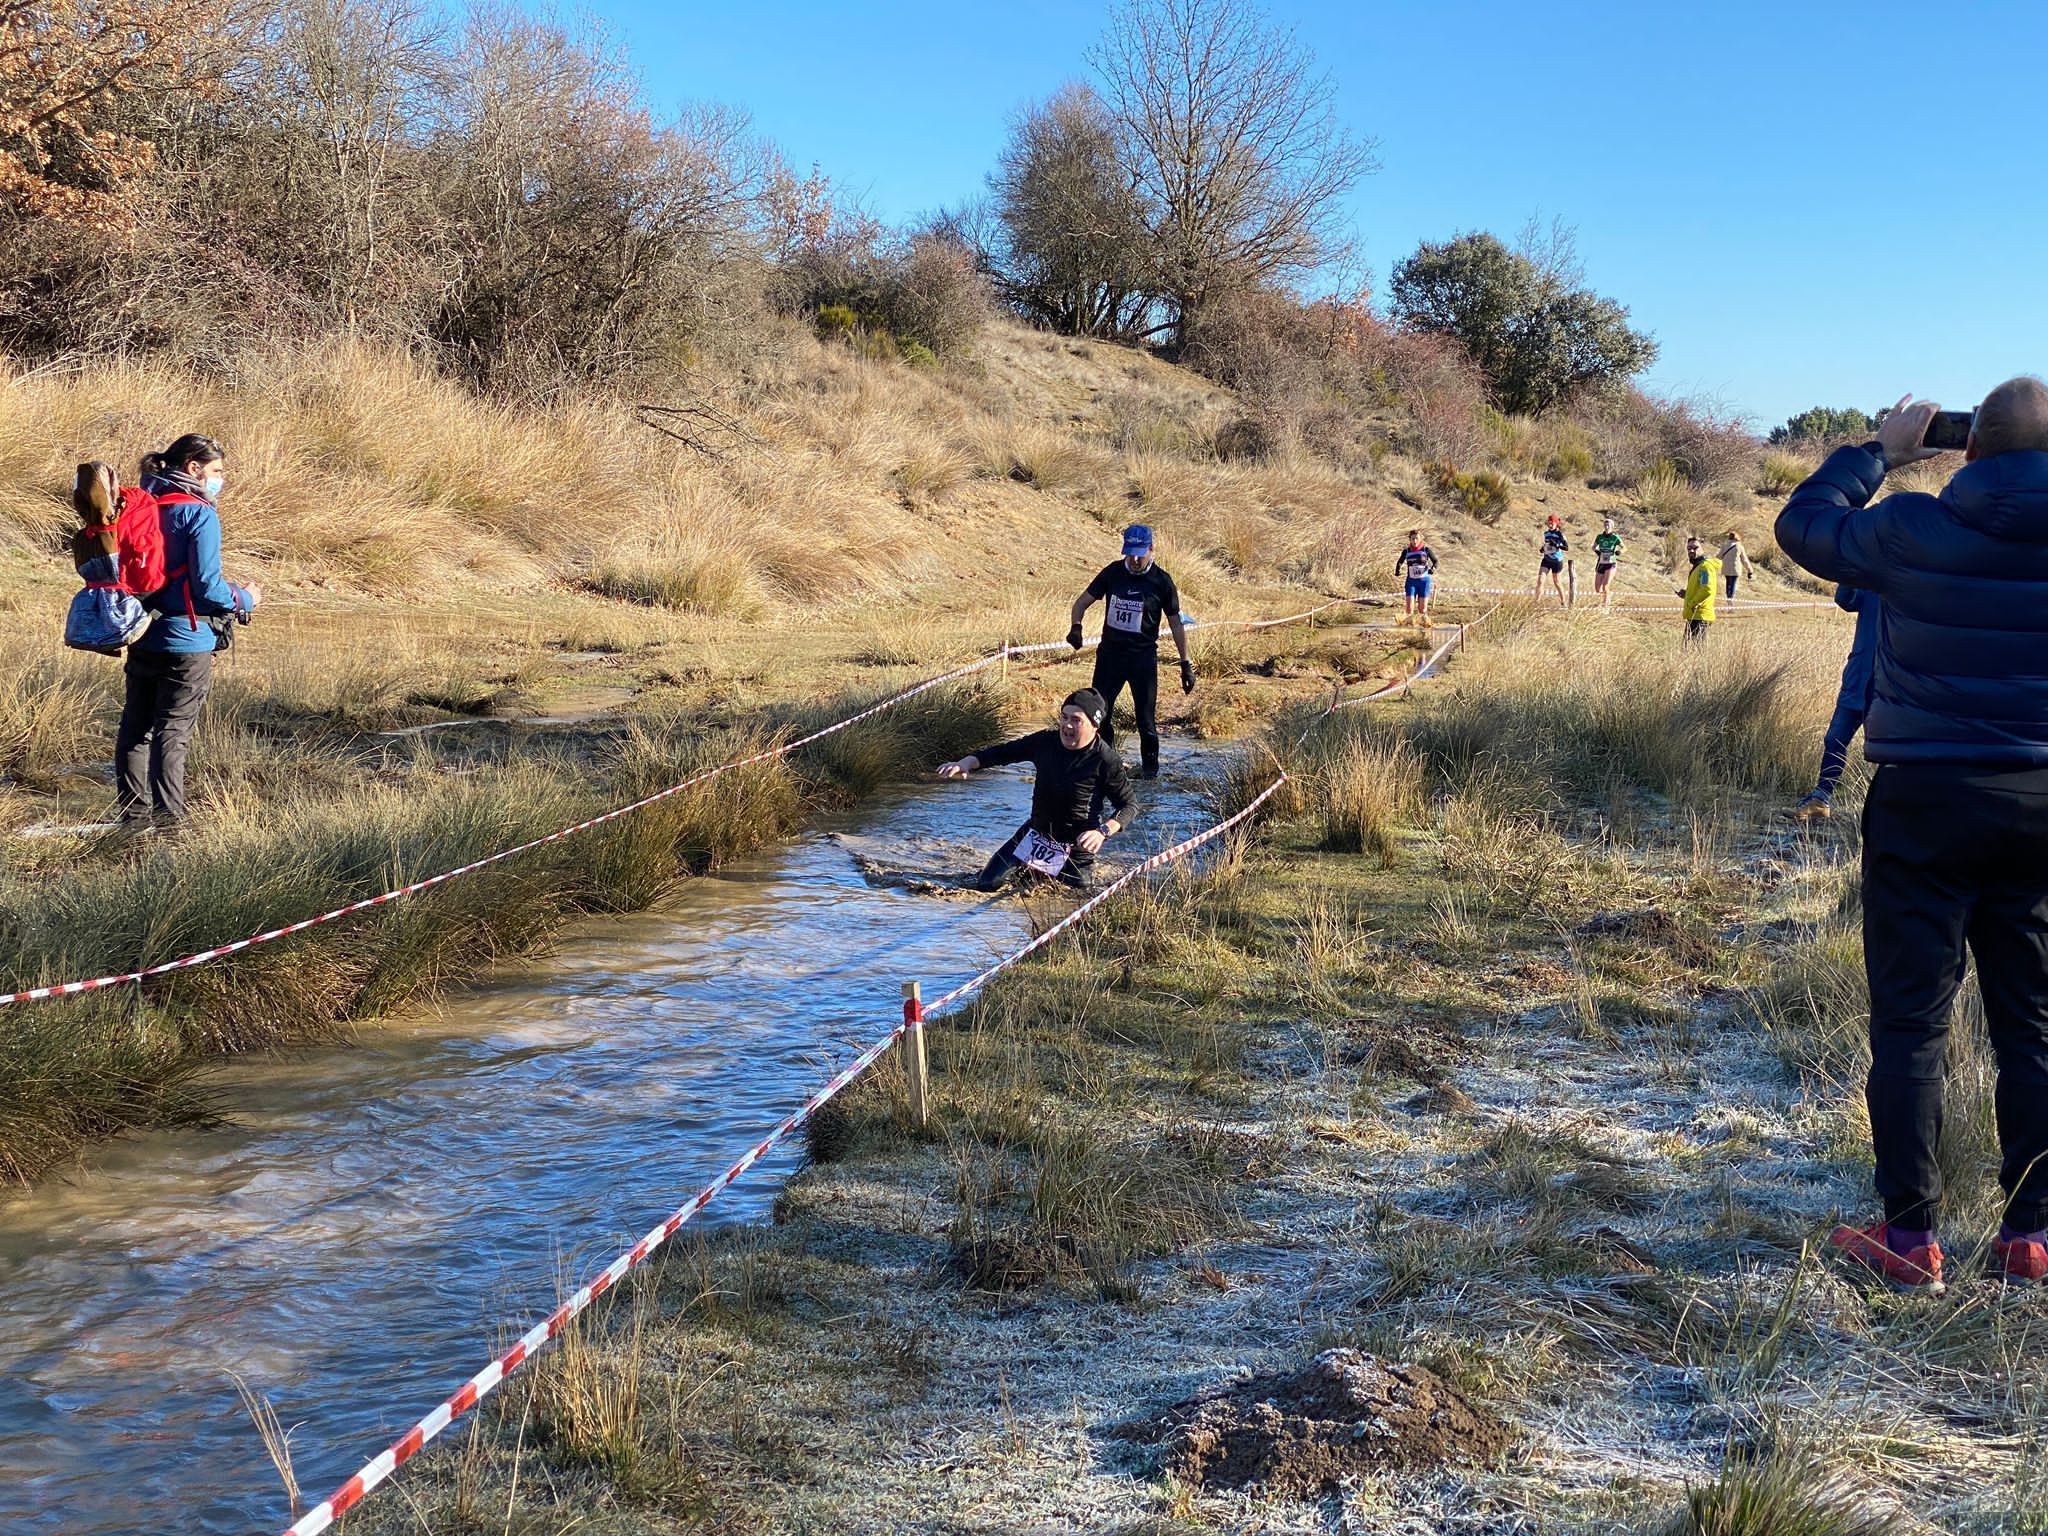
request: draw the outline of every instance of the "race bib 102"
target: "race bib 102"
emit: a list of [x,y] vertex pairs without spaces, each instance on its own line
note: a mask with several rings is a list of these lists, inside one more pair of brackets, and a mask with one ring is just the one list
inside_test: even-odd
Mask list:
[[1146,607],[1145,599],[1111,596],[1108,600],[1106,623],[1108,628],[1127,633],[1142,633]]
[[1034,830],[1026,830],[1015,851],[1018,858],[1025,866],[1049,877],[1057,877],[1066,865],[1070,851],[1068,846],[1043,836]]

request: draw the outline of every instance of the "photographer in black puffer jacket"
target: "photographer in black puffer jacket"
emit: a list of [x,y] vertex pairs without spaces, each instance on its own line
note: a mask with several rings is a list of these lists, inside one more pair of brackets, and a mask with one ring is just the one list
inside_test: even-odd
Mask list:
[[1997,1071],[1996,1108],[2007,1208],[1994,1253],[2009,1281],[2048,1280],[2048,735],[2048,385],[2020,377],[1995,388],[1974,414],[1963,467],[1937,495],[1907,491],[1870,504],[1888,471],[1933,455],[1923,442],[1937,407],[1905,397],[1883,422],[1875,442],[1836,450],[1792,495],[1775,526],[1783,550],[1813,574],[1878,594],[1882,602],[1864,748],[1878,770],[1866,799],[1863,860],[1863,925],[1873,1059],[1867,1089],[1883,1222],[1867,1230],[1837,1229],[1834,1244],[1903,1289],[1941,1289],[1939,1144],[1949,1011],[1964,974],[1965,946],[1975,959]]

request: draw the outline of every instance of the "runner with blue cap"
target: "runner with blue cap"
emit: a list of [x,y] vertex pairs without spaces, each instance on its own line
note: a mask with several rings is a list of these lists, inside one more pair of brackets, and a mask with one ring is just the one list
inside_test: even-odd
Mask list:
[[1158,635],[1162,617],[1170,627],[1178,652],[1183,693],[1193,692],[1195,679],[1177,587],[1170,575],[1153,560],[1154,536],[1148,525],[1132,525],[1123,532],[1123,559],[1105,567],[1073,603],[1068,643],[1077,651],[1083,645],[1082,621],[1087,610],[1097,599],[1106,602],[1104,626],[1092,683],[1113,711],[1120,693],[1129,686],[1141,751],[1141,776],[1150,780],[1159,774],[1160,750],[1156,716],[1158,685]]

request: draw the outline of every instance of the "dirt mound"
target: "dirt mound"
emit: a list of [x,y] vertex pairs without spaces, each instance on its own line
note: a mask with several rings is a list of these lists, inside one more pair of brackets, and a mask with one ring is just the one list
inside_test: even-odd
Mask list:
[[1361,1067],[1368,1078],[1405,1078],[1427,1086],[1442,1084],[1450,1067],[1471,1059],[1471,1045],[1458,1030],[1444,1020],[1423,1016],[1409,1016],[1394,1020],[1352,1019],[1341,1026],[1340,1043],[1342,1061]]
[[1596,938],[1667,951],[1687,965],[1707,964],[1719,955],[1723,942],[1696,920],[1680,919],[1661,907],[1650,906],[1600,912],[1579,925],[1575,931],[1579,937]]
[[1284,1496],[1313,1497],[1354,1474],[1491,1460],[1510,1444],[1513,1432],[1495,1416],[1473,1406],[1450,1384],[1425,1367],[1390,1363],[1355,1350],[1339,1349],[1323,1353],[1298,1370],[1258,1377],[1198,1396],[1169,1410],[1142,1436],[1164,1446],[1164,1469],[1189,1485],[1236,1489],[1254,1486]]

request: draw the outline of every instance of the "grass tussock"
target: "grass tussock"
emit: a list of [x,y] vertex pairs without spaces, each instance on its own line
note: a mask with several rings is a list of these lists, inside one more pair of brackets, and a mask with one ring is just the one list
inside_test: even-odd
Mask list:
[[1732,1458],[1717,1476],[1690,1491],[1685,1510],[1657,1528],[1655,1536],[1910,1536],[1924,1528],[1903,1515],[1887,1497],[1813,1455]]
[[0,776],[32,784],[45,783],[56,768],[90,759],[103,749],[105,740],[98,723],[115,707],[120,687],[120,662],[67,651],[52,640],[16,635],[0,660]]
[[1660,459],[1638,474],[1634,479],[1633,498],[1637,510],[1650,520],[1662,523],[1681,522],[1694,513],[1699,505],[1691,480],[1682,468],[1668,459]]
[[1398,847],[1397,829],[1421,802],[1421,765],[1405,742],[1368,741],[1354,734],[1340,738],[1333,735],[1327,750],[1318,751],[1309,796],[1321,819],[1323,846],[1333,852],[1363,854],[1386,866],[1393,864]]
[[1780,496],[1788,494],[1812,473],[1816,466],[1809,460],[1793,454],[1777,452],[1762,455],[1755,489],[1762,495]]

